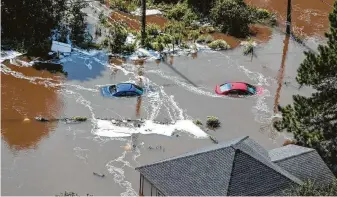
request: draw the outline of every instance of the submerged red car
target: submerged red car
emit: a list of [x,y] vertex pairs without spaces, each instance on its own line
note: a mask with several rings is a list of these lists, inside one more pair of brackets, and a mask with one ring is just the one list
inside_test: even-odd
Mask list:
[[262,94],[263,90],[263,88],[261,87],[254,86],[250,84],[242,82],[229,82],[219,85],[217,85],[215,89],[215,93],[219,95],[234,96],[241,96],[258,95]]

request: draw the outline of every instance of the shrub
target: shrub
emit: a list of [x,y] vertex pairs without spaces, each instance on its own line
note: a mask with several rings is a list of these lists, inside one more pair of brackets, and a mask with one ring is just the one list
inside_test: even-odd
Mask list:
[[211,35],[207,34],[208,35],[204,34],[202,35],[200,35],[197,40],[198,43],[209,43],[213,41],[214,39]]
[[233,36],[240,37],[246,37],[249,33],[249,26],[253,21],[254,17],[243,0],[220,0],[215,2],[215,4],[210,13],[210,17],[223,33],[227,33]]
[[128,32],[127,31],[126,26],[124,23],[118,22],[116,22],[112,24],[114,25],[110,25],[107,36],[106,37],[103,41],[101,45],[106,48],[112,53],[121,53],[123,50],[123,46],[126,40]]
[[220,40],[216,40],[208,44],[209,47],[214,50],[225,50],[230,48],[230,47],[225,40],[224,40],[218,39]]
[[193,123],[199,126],[203,125],[201,121],[197,119],[198,120],[194,120]]
[[318,185],[311,181],[307,181],[302,184],[303,185],[298,185],[294,186],[290,189],[284,191],[285,195],[290,196],[337,196],[337,181],[335,178],[330,184],[326,186],[322,186]]
[[160,31],[161,31],[159,26],[155,24],[151,24],[153,23],[149,24],[148,24],[146,28],[146,33],[149,35],[155,36],[159,35]]
[[195,20],[198,18],[196,14],[189,8],[187,3],[185,2],[179,2],[171,9],[167,10],[167,11],[165,14],[166,17],[172,20],[181,21],[182,21],[188,26]]
[[256,45],[256,43],[252,40],[247,41],[249,42],[243,42],[244,48],[243,54],[246,55],[252,54],[254,53],[254,49]]
[[122,49],[123,53],[130,54],[134,52],[136,47],[136,44],[127,44],[123,45]]
[[211,26],[204,26],[200,27],[200,32],[203,33],[211,33],[215,32],[215,28]]
[[252,16],[255,16],[253,17],[254,22],[263,23],[267,23],[271,25],[276,25],[276,15],[265,9],[260,8],[250,7],[250,11]]
[[83,122],[87,120],[87,117],[86,117],[74,116],[76,117],[72,117],[71,119],[77,121]]
[[188,32],[188,39],[193,40],[194,43],[197,39],[198,39],[199,35],[200,34],[198,30],[192,30]]
[[221,124],[218,118],[214,116],[208,116],[207,118],[206,125],[210,128],[215,129],[221,126],[219,125]]

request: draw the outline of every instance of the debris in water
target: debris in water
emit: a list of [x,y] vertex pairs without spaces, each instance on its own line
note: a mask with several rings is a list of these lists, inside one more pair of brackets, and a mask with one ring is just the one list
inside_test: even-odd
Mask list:
[[43,122],[45,122],[50,121],[48,119],[41,117],[35,117],[35,120]]
[[94,175],[104,178],[102,177],[105,177],[105,175],[100,173],[93,172]]

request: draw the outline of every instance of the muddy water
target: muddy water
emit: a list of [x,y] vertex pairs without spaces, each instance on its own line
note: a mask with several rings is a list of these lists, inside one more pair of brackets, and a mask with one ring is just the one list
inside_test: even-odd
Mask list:
[[[329,5],[333,6],[334,0],[309,0],[292,0],[292,28],[294,32],[298,35],[303,36],[323,36],[324,34],[329,28],[328,14],[333,10]],[[285,30],[286,19],[287,13],[287,0],[246,0],[246,2],[250,4],[260,8],[264,8],[272,11],[277,14],[278,21],[281,27]]]
[[[76,51],[69,57],[65,58],[63,64],[68,76],[66,80],[42,71],[36,71],[31,68],[9,66],[1,71],[2,85],[2,195],[54,195],[64,190],[77,192],[82,195],[89,193],[95,195],[137,195],[139,176],[134,167],[186,152],[213,143],[208,139],[197,138],[190,133],[180,133],[171,137],[164,135],[164,130],[157,130],[152,134],[129,135],[129,137],[105,137],[97,135],[97,118],[142,118],[146,120],[172,121],[200,119],[204,122],[207,116],[212,115],[218,116],[222,124],[221,129],[209,132],[221,141],[244,135],[248,135],[268,149],[280,146],[287,136],[274,132],[271,128],[271,123],[274,112],[274,106],[278,103],[282,105],[292,102],[292,95],[299,93],[305,95],[310,94],[311,90],[304,88],[299,90],[295,80],[296,70],[304,58],[303,51],[307,49],[291,40],[284,43],[285,36],[274,30],[269,42],[259,45],[252,60],[242,55],[242,46],[227,52],[200,52],[196,55],[186,56],[172,56],[165,62],[133,62],[129,60],[115,59],[109,60],[104,52],[82,52]],[[262,96],[238,99],[219,97],[214,92],[214,86],[228,80],[243,81],[264,87],[265,91]],[[140,98],[128,98],[114,99],[104,98],[100,95],[99,88],[105,85],[126,81],[143,84],[147,92]],[[50,117],[72,116],[81,115],[90,118],[87,122],[79,124],[66,124],[62,122],[46,123],[35,122],[32,118],[38,115]],[[92,172],[105,173],[105,178],[94,176]],[[106,135],[115,136],[114,131],[106,131]],[[26,123],[22,122],[25,117],[32,119]],[[280,87],[281,81],[289,83]]]
[[[112,13],[111,18],[112,21],[122,21],[124,22],[131,28],[139,31],[141,27],[140,18],[139,16],[135,16],[125,13],[118,11]],[[162,28],[163,28],[168,20],[165,18],[161,16],[157,15],[153,15],[149,16],[146,16],[146,24],[155,24]]]

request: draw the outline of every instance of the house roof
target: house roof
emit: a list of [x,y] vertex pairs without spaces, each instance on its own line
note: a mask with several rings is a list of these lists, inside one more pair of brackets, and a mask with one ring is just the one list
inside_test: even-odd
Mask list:
[[[143,166],[136,168],[139,172],[165,195],[174,196],[180,196],[187,195],[192,196],[199,195],[214,195],[218,196],[233,195],[239,195],[243,196],[248,195],[280,195],[281,191],[294,184],[302,184],[305,179],[313,176],[311,171],[316,171],[316,180],[323,180],[323,176],[317,175],[321,172],[312,164],[319,164],[320,170],[324,170],[325,175],[333,176],[332,174],[315,151],[300,147],[291,145],[267,151],[248,137],[243,137],[204,148],[148,165]],[[302,165],[297,165],[298,168],[303,167],[303,170],[296,169],[292,164],[300,159],[305,159],[306,157],[316,161]]]
[[335,177],[319,155],[316,150],[295,145],[288,145],[283,147],[282,147],[269,151],[271,158],[271,160],[282,168],[286,170],[303,181],[310,180],[320,184],[321,185],[325,185],[330,183]]

